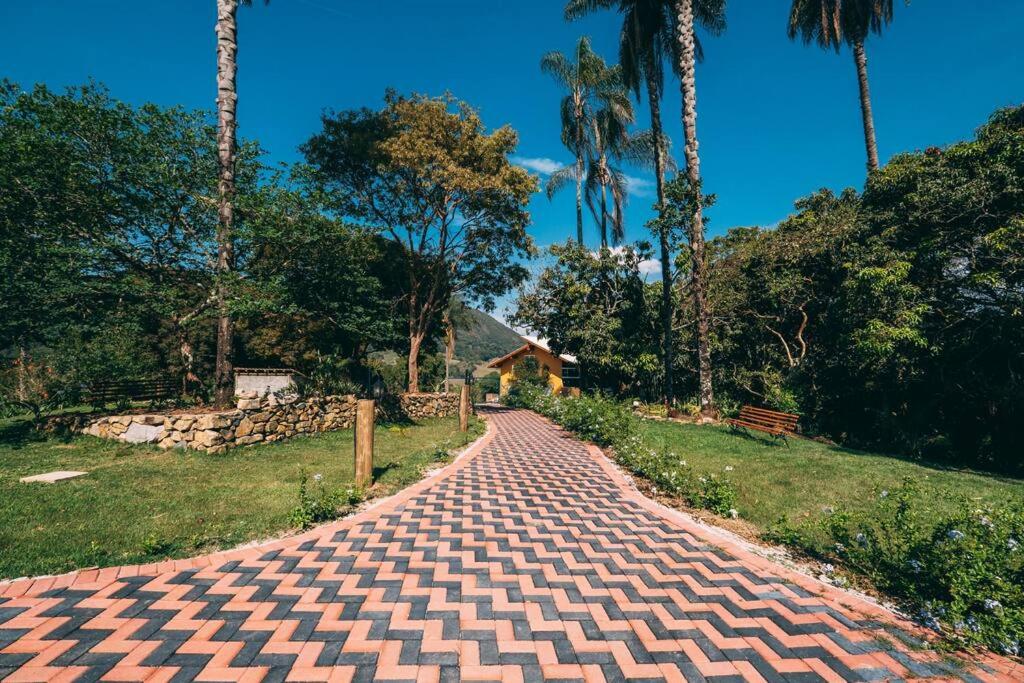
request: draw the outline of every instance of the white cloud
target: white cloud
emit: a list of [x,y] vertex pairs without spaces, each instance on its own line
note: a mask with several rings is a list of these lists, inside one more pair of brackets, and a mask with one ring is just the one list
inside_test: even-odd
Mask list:
[[641,274],[648,275],[661,275],[661,265],[659,260],[653,259],[646,259],[648,260],[641,261],[639,265],[639,270]]
[[649,198],[654,196],[656,186],[654,181],[649,179],[626,175],[625,178],[627,186],[627,192],[632,196],[643,198]]
[[[659,260],[655,259],[648,259],[641,261],[638,265],[638,269],[641,275],[656,275],[660,276],[661,270],[661,265]],[[623,245],[618,246],[609,247],[609,251],[614,255],[621,255],[627,248]],[[590,251],[594,258],[598,256],[598,251]]]
[[514,156],[510,158],[512,162],[529,170],[545,175],[549,175],[562,168],[564,164],[549,158],[535,158]]

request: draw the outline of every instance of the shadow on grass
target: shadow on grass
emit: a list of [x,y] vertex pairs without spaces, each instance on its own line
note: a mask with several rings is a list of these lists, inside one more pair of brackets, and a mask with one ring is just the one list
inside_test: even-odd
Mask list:
[[372,472],[372,481],[377,482],[385,474],[395,469],[398,469],[398,464],[394,462],[390,462],[385,465],[374,465]]
[[923,468],[938,472],[951,472],[976,475],[1004,483],[1017,484],[1024,480],[1024,473],[1003,472],[916,457],[912,455],[888,452],[870,451],[828,442],[805,435],[790,437],[790,449],[786,449],[784,443],[775,443],[769,439],[720,425],[710,426],[686,425],[695,429],[713,429],[723,436],[739,438],[750,444],[774,448],[782,447],[781,453],[791,452],[795,455],[806,454],[808,448],[819,449],[823,452],[858,457],[868,457],[881,458],[908,463]]
[[[25,419],[13,419],[8,421],[0,422],[0,447],[6,447],[12,449],[20,449],[28,444],[44,442],[50,440],[51,436],[36,430],[31,420]],[[66,442],[68,438],[59,439]]]

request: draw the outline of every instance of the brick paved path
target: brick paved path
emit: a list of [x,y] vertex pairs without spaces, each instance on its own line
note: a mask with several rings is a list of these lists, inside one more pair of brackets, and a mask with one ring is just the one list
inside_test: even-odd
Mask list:
[[[529,413],[491,409],[489,435],[447,471],[356,517],[262,547],[143,567],[125,567],[0,586],[0,676],[11,680],[406,680],[766,680],[770,681],[873,680],[937,676],[960,678],[967,672],[933,654],[916,650],[887,614],[736,549],[721,550],[701,540],[708,532],[640,497],[596,452]],[[972,673],[988,680],[1020,680],[1024,673],[1004,660],[990,658]]]

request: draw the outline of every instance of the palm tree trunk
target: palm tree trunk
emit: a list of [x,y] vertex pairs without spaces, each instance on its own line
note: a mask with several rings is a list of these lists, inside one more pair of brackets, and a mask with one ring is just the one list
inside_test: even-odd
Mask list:
[[608,247],[607,214],[606,183],[602,177],[601,186],[601,221],[600,225],[601,233],[601,246],[603,250]]
[[217,140],[219,163],[218,202],[219,221],[216,235],[218,251],[216,267],[218,312],[215,377],[215,402],[220,407],[227,407],[232,402],[233,388],[232,358],[233,354],[233,326],[228,307],[227,279],[233,267],[234,256],[232,239],[233,221],[233,198],[235,190],[234,168],[236,140],[236,116],[237,28],[236,19],[238,0],[218,0],[217,35],[217,49],[218,125]]
[[[672,297],[671,251],[667,226],[659,230],[660,256],[662,283],[662,311],[664,378],[664,398],[666,407],[674,404],[673,351],[672,324],[674,315]],[[654,157],[657,197],[660,208],[664,203],[664,150],[661,143],[663,132],[660,111],[660,89],[655,79],[651,75],[654,69],[648,68],[647,87],[651,120],[651,127],[656,143]]]
[[582,156],[578,155],[576,159],[576,210],[577,232],[577,244],[582,247],[584,242],[583,225],[583,186],[584,164]]
[[698,151],[695,68],[696,63],[694,29],[693,0],[676,0],[675,5],[677,17],[676,27],[679,46],[679,63],[684,141],[684,153],[689,181],[695,198],[695,207],[690,236],[690,244],[692,253],[691,286],[693,294],[696,323],[699,375],[699,396],[701,412],[707,418],[715,415],[710,348],[710,317],[707,304],[707,275],[702,208],[702,193]]
[[856,41],[853,46],[853,53],[858,76],[862,116],[867,157],[867,165],[869,172],[879,169],[879,162],[868,79],[866,54],[863,41]]

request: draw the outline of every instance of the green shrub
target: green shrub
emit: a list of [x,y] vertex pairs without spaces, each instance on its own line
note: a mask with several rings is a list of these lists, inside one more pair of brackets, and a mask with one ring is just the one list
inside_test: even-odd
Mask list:
[[307,529],[316,524],[332,520],[344,515],[364,500],[364,494],[361,490],[351,487],[344,490],[334,491],[330,490],[324,485],[322,475],[316,473],[313,477],[313,487],[309,483],[309,478],[305,470],[301,471],[298,496],[299,502],[292,511],[290,519],[293,526],[302,529]]
[[921,623],[961,645],[983,645],[1007,654],[1020,655],[1024,633],[1024,507],[982,510],[964,502],[957,513],[944,517],[936,524],[920,525],[918,512],[925,503],[913,481],[908,479],[894,491],[879,491],[876,507],[865,513],[855,515],[843,510],[830,511],[819,523],[830,545],[816,546],[809,535],[784,523],[770,533],[775,539],[807,549],[825,559],[869,577],[875,585],[901,600]]

